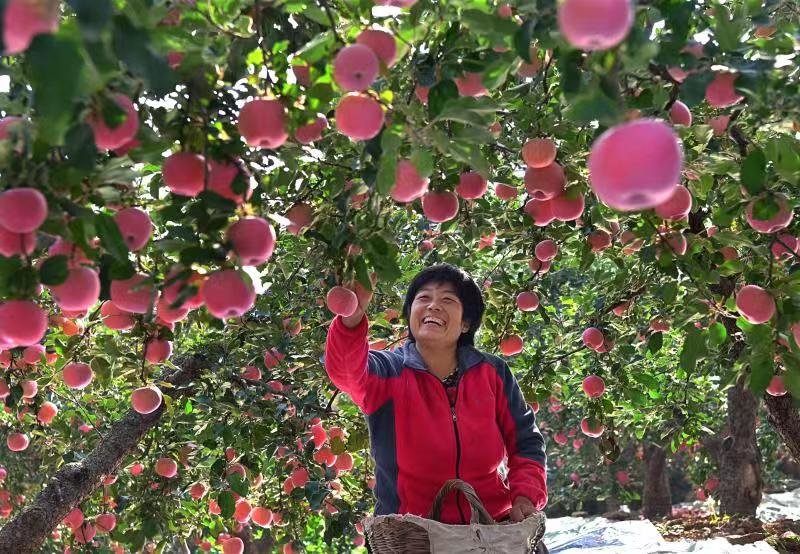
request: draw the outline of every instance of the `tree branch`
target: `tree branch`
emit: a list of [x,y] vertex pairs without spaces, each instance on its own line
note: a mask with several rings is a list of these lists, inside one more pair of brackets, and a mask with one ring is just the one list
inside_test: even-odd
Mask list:
[[[103,476],[115,473],[127,454],[132,451],[148,431],[158,425],[163,414],[163,405],[152,414],[142,415],[131,409],[124,417],[113,425],[110,431],[98,445],[82,462],[67,464],[54,474],[47,485],[31,504],[0,530],[0,552],[12,552],[19,554],[38,552],[43,542],[70,511],[101,487]],[[192,357],[186,361],[182,368],[163,380],[176,387],[167,389],[163,393],[176,397],[181,395],[186,390],[179,387],[197,378],[205,362],[199,357]]]

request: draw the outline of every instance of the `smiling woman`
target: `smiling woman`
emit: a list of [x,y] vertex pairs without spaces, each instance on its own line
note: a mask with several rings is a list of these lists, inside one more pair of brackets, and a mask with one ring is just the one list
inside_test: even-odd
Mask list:
[[[347,317],[337,316],[329,330],[326,346],[325,367],[334,384],[351,397],[366,415],[376,469],[376,514],[412,514],[427,517],[436,493],[448,479],[459,478],[471,484],[494,520],[520,521],[547,505],[546,458],[543,437],[511,371],[502,359],[474,348],[474,339],[485,309],[481,289],[467,273],[453,265],[441,264],[424,269],[410,282],[402,313],[409,326],[408,342],[394,351],[370,351],[368,345],[368,321],[365,312],[373,293],[356,284],[354,288],[360,303],[355,313]],[[464,524],[470,520],[470,506],[458,492],[445,499],[440,518],[443,523]],[[509,470],[505,480],[498,469],[505,463]]]

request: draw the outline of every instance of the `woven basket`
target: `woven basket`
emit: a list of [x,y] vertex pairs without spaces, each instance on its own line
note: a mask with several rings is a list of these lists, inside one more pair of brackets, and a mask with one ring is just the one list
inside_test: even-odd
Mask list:
[[[446,482],[434,499],[428,519],[409,514],[401,515],[394,514],[365,518],[365,530],[372,554],[453,554],[472,553],[493,554],[532,554],[545,532],[545,517],[542,512],[538,512],[517,523],[497,523],[486,510],[473,488],[467,483],[457,478]],[[439,522],[442,501],[455,488],[464,494],[473,509],[469,525],[450,525]]]

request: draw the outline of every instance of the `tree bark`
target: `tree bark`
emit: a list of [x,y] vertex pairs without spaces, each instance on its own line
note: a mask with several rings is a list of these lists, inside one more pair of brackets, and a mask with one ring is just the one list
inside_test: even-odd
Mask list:
[[721,457],[723,438],[722,434],[718,432],[703,439],[703,445],[709,457],[713,463],[719,466]]
[[660,445],[651,444],[646,447],[645,454],[645,461],[646,465],[642,506],[642,514],[649,519],[653,519],[671,514],[672,502],[668,478],[666,470],[666,452]]
[[800,460],[800,413],[791,394],[787,394],[782,396],[772,396],[768,394],[764,395],[765,404],[769,415],[768,420],[773,427],[779,434],[795,460]]
[[735,386],[728,390],[728,427],[730,434],[723,440],[720,458],[720,475],[719,496],[721,513],[748,516],[754,516],[762,498],[761,457],[757,444],[755,431],[757,410],[757,400],[750,390],[745,387],[744,382],[740,379]]
[[[120,420],[115,423],[100,443],[82,462],[66,464],[51,477],[48,483],[31,504],[0,529],[0,552],[12,552],[16,554],[39,552],[41,545],[68,513],[101,486],[103,477],[115,472],[127,454],[133,450],[147,432],[160,422],[163,412],[163,404],[154,413],[143,415],[131,410]],[[165,389],[164,393],[176,398],[187,391],[178,387],[189,382],[197,376],[202,366],[198,358],[192,358],[180,369],[164,380],[176,387]]]

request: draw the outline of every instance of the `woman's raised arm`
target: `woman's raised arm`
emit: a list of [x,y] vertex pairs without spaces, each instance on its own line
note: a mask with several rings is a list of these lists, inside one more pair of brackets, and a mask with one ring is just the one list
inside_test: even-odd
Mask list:
[[391,396],[391,386],[397,380],[393,378],[402,370],[402,361],[398,355],[390,352],[369,352],[368,335],[369,323],[365,312],[373,293],[356,283],[352,288],[359,298],[359,306],[354,314],[348,317],[336,316],[328,331],[324,361],[325,369],[335,386],[349,395],[359,408],[366,414],[372,413],[384,404]]

